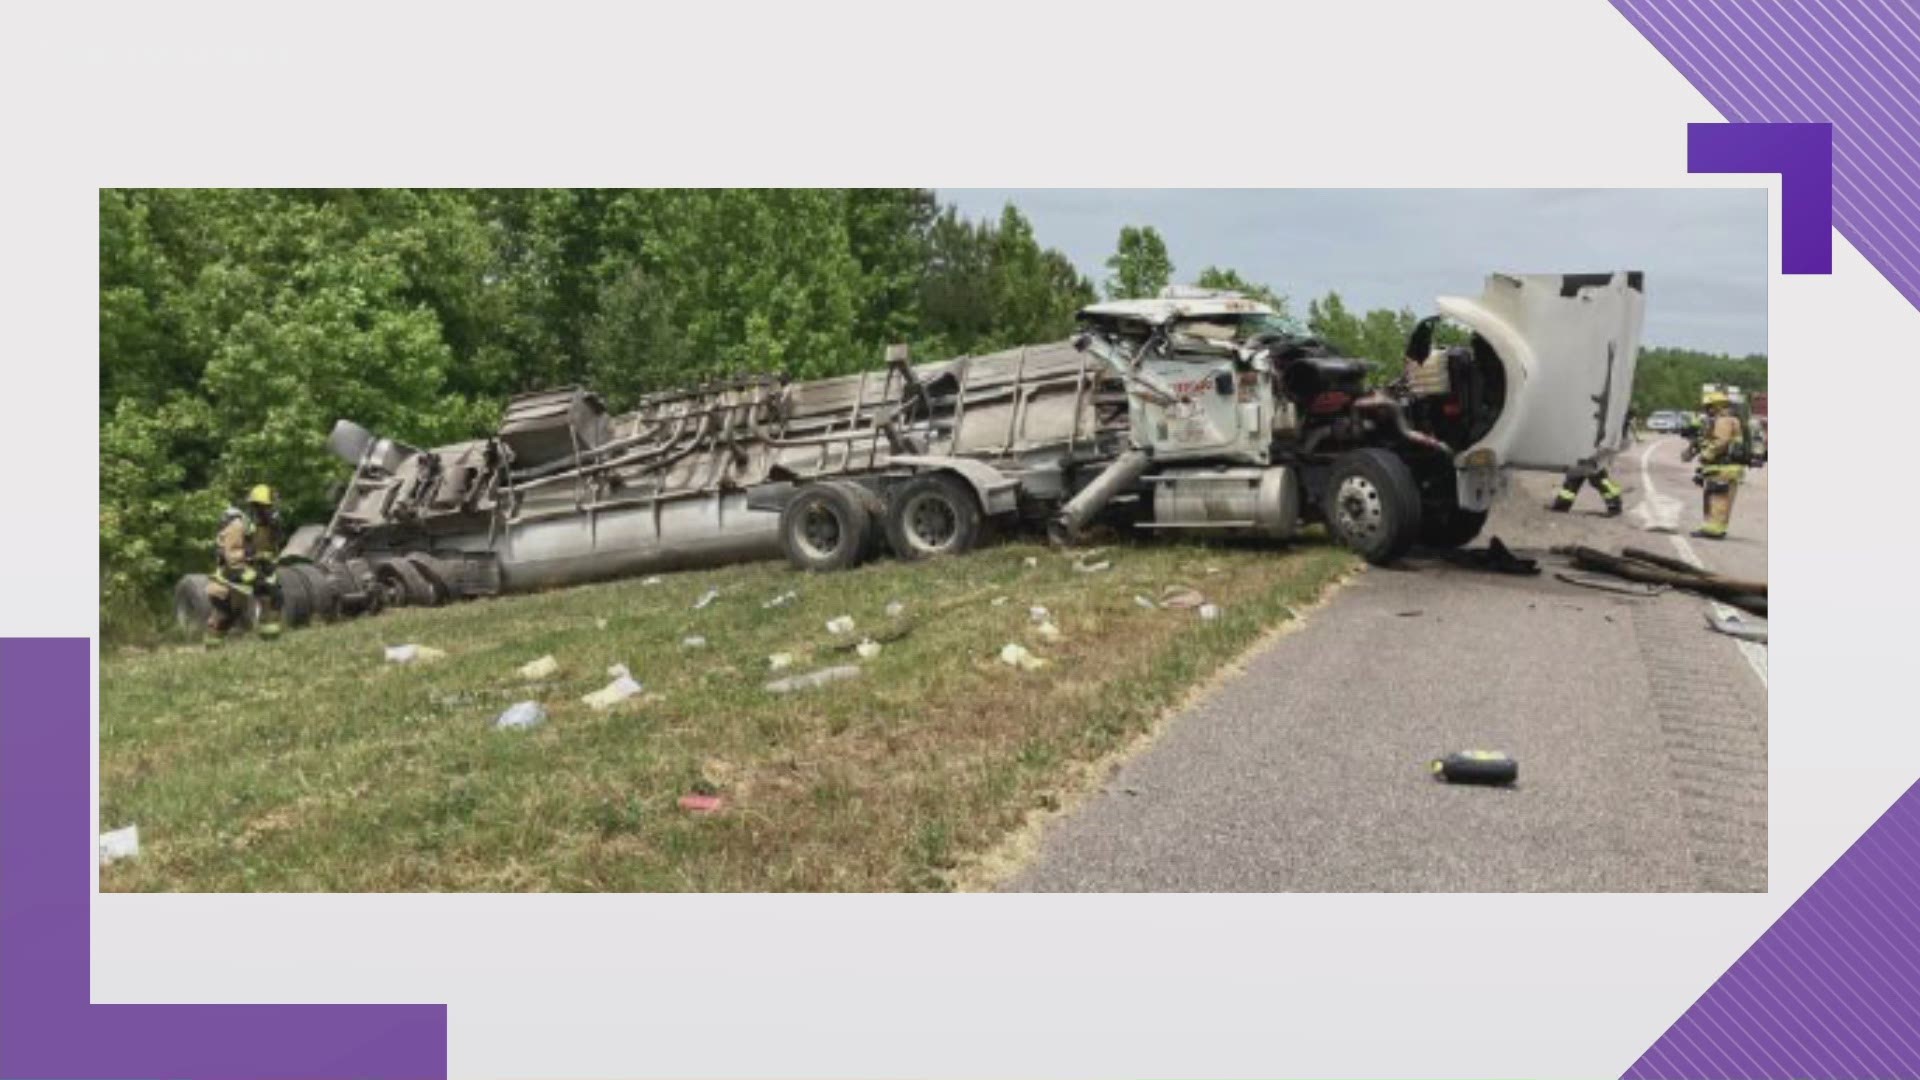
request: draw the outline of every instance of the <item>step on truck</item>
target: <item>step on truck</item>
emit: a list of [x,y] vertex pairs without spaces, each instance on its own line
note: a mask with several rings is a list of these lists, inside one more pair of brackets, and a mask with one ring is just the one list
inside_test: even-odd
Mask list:
[[[1644,307],[1640,273],[1490,275],[1478,297],[1439,297],[1436,312],[1414,326],[1399,371],[1375,374],[1268,307],[1237,294],[1173,287],[1156,297],[1087,306],[1071,340],[917,365],[897,346],[876,371],[805,382],[763,374],[650,395],[616,417],[587,389],[567,388],[514,398],[491,437],[421,450],[340,421],[328,444],[353,470],[330,521],[297,529],[280,559],[285,616],[291,624],[644,573],[782,556],[805,571],[846,570],[884,552],[906,560],[966,553],[993,530],[1034,530],[1071,545],[1098,527],[1285,541],[1314,523],[1371,562],[1390,563],[1416,545],[1463,546],[1479,533],[1512,468],[1558,470],[1621,448]],[[183,623],[204,612],[204,576],[190,575],[175,591]]]

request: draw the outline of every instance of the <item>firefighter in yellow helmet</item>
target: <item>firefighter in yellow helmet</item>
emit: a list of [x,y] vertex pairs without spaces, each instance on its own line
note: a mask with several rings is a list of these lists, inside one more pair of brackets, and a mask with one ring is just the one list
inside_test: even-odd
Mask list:
[[284,536],[273,490],[265,484],[253,486],[243,508],[228,508],[215,539],[216,566],[205,590],[211,606],[206,642],[210,648],[223,642],[251,599],[259,602],[255,629],[263,639],[274,639],[281,632],[281,593],[275,569],[275,558]]
[[1699,459],[1701,463],[1694,478],[1703,488],[1703,524],[1690,535],[1719,541],[1726,537],[1737,490],[1745,475],[1749,452],[1746,432],[1726,393],[1714,390],[1703,395],[1702,408],[1707,415],[1698,438],[1682,453],[1683,460]]

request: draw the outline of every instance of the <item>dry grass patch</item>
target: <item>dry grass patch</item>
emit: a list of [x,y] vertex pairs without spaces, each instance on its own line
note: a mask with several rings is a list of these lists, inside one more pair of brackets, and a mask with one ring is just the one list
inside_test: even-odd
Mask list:
[[[1307,544],[1285,552],[1250,547],[1150,544],[1109,548],[1110,571],[1079,573],[1073,559],[1034,545],[1012,544],[926,565],[880,562],[845,575],[803,576],[767,563],[390,615],[295,633],[277,643],[245,642],[211,655],[189,647],[107,655],[102,670],[102,827],[141,826],[142,857],[102,870],[107,890],[947,890],[962,865],[999,845],[1034,809],[1058,806],[1082,770],[1143,733],[1170,704],[1354,566],[1344,551]],[[769,654],[794,653],[792,673],[857,662],[861,677],[784,697],[766,693]],[[627,664],[648,692],[603,713],[579,703],[615,662]],[[1224,609],[1219,619],[1137,605],[1171,585],[1193,586]],[[540,700],[550,718],[532,731],[492,731],[491,719],[516,700]],[[404,641],[444,648],[447,659],[416,667],[384,664],[381,646]],[[689,815],[676,801],[693,790],[719,792],[726,804],[719,814]],[[1019,641],[1048,662],[1030,673],[998,662],[1006,643]],[[529,685],[515,669],[546,653],[559,659],[559,674]],[[1030,605],[1046,606],[1064,637],[1045,642],[1028,618]],[[900,635],[867,661],[845,648],[864,635]],[[849,639],[830,636],[823,623],[844,614],[858,623]],[[711,586],[722,595],[704,611],[691,605]],[[791,589],[800,599],[775,609],[762,604]],[[705,636],[706,648],[684,647],[688,634]]]

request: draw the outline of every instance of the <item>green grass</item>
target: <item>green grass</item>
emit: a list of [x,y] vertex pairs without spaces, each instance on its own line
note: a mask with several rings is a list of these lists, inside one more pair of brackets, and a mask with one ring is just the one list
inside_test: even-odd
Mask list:
[[[101,869],[102,889],[211,891],[586,890],[607,891],[937,890],[954,887],[957,868],[1005,838],[1034,808],[1056,806],[1080,766],[1126,745],[1184,692],[1355,565],[1343,550],[1320,545],[1274,549],[1146,543],[1105,549],[1111,571],[1078,573],[1073,558],[1031,544],[1010,544],[927,564],[880,561],[851,573],[809,577],[772,562],[420,610],[296,631],[277,642],[241,640],[216,653],[181,645],[109,652],[101,670],[101,826],[139,825],[141,857]],[[859,662],[862,677],[783,697],[766,693],[769,653],[796,653],[791,673]],[[1175,584],[1194,586],[1225,608],[1222,618],[1204,622],[1192,611],[1141,609],[1133,598]],[[602,713],[580,704],[616,661],[628,664],[647,694]],[[549,721],[530,731],[493,731],[490,721],[511,702],[543,702]],[[407,641],[446,650],[447,659],[417,666],[384,663],[381,646]],[[996,658],[1014,640],[1050,661],[1043,671],[1021,673]],[[699,785],[727,799],[719,814],[689,815],[676,801]],[[1049,645],[1032,633],[1027,608],[1046,605],[1066,638]],[[544,684],[524,684],[514,669],[547,653],[562,671]],[[868,662],[835,646],[905,631]],[[835,639],[822,624],[843,613],[859,623],[850,639]],[[800,600],[772,610],[762,602],[791,589]],[[722,593],[705,611],[691,605],[710,586]],[[882,612],[896,598],[907,605],[898,621]],[[683,648],[687,634],[705,635],[706,649]]]

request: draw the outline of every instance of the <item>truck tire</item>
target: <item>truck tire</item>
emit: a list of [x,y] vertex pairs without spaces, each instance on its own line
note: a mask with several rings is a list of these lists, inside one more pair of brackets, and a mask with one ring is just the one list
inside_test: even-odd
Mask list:
[[1428,547],[1450,549],[1462,547],[1477,537],[1484,527],[1488,517],[1488,511],[1472,511],[1454,507],[1428,507],[1423,509],[1419,534],[1419,542]]
[[1336,457],[1330,469],[1322,509],[1333,538],[1377,566],[1391,563],[1407,553],[1420,533],[1421,505],[1417,482],[1407,464],[1392,453],[1378,448],[1361,448]]
[[375,575],[385,587],[386,598],[390,604],[424,607],[436,606],[440,599],[433,586],[415,565],[404,558],[393,558],[376,564]]
[[310,621],[332,622],[339,616],[339,600],[338,589],[332,576],[320,567],[304,564],[282,567],[280,572],[283,578],[292,575],[300,578],[306,587],[310,604]]
[[851,485],[829,482],[808,484],[792,497],[781,514],[779,527],[782,549],[791,565],[803,571],[824,572],[851,569],[865,560],[871,550],[872,518],[862,494]]
[[306,576],[293,572],[299,568],[291,566],[280,566],[275,571],[280,587],[282,618],[287,627],[296,628],[304,626],[311,620],[314,610],[314,602]]
[[174,614],[176,623],[184,632],[197,633],[204,631],[212,611],[211,603],[206,594],[208,574],[187,574],[179,580],[174,591]]
[[906,560],[917,560],[940,556],[964,554],[977,546],[985,518],[972,487],[951,473],[931,473],[915,477],[896,488],[888,499],[886,515],[887,541],[897,557]]

